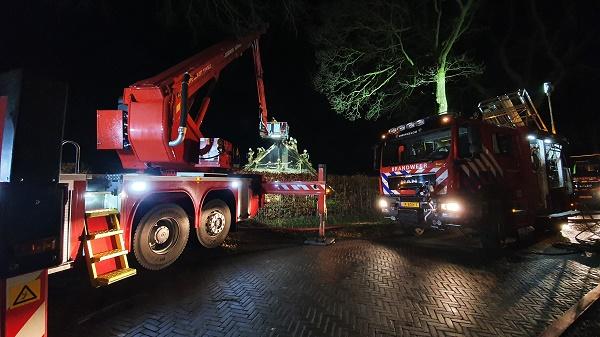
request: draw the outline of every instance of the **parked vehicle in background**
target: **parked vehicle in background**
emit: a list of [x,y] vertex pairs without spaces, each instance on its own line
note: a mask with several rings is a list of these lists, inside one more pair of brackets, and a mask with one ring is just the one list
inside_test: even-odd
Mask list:
[[400,225],[411,228],[418,235],[428,228],[443,229],[456,225],[479,233],[483,245],[489,248],[500,247],[507,237],[516,234],[517,230],[537,224],[541,227],[553,223],[569,207],[569,196],[572,191],[570,173],[565,161],[564,151],[565,139],[549,132],[524,89],[480,102],[479,107],[480,113],[478,117],[468,118],[449,114],[432,116],[389,129],[382,137],[380,148],[380,208],[385,217],[398,221]]
[[576,208],[582,208],[582,207],[595,209],[600,207],[600,154],[591,154],[585,155],[571,156],[574,193],[572,206]]

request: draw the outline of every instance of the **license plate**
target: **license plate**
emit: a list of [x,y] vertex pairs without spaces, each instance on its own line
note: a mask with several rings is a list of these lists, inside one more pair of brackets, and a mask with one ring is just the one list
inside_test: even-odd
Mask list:
[[420,208],[420,203],[418,202],[401,202],[400,205],[401,207],[416,208]]

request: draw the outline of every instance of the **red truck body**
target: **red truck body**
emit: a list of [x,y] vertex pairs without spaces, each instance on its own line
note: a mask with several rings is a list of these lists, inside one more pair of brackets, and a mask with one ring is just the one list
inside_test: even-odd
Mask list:
[[[498,221],[502,221],[499,235],[506,236],[520,228],[536,224],[536,219],[567,210],[571,188],[569,171],[564,162],[564,140],[546,131],[538,116],[531,106],[527,104],[526,91],[498,97],[493,109],[485,110],[482,118],[466,118],[450,115],[438,115],[419,120],[393,128],[383,135],[381,147],[380,178],[380,206],[384,215],[405,225],[421,230],[425,228],[444,228],[448,226],[460,226],[484,232],[497,230]],[[510,123],[499,121],[510,116]]]

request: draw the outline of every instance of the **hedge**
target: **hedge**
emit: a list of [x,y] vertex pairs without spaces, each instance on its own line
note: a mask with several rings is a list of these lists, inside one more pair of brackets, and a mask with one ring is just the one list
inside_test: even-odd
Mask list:
[[[327,223],[331,225],[346,225],[362,223],[375,223],[382,222],[382,217],[376,206],[376,201],[378,197],[378,182],[377,177],[371,177],[364,175],[353,175],[349,176],[329,175],[326,182],[335,192],[327,198],[327,204],[328,214]],[[313,227],[318,226],[317,201],[317,196],[294,196],[266,195],[265,205],[260,211],[255,220],[276,227]],[[267,177],[268,180],[311,180],[315,177],[275,177]]]

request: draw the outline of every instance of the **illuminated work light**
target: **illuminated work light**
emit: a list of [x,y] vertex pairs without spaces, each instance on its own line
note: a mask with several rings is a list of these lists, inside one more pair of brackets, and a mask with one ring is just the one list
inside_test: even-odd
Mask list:
[[389,205],[388,201],[382,198],[383,199],[379,199],[378,204],[380,208],[387,208]]
[[546,144],[550,144],[554,141],[551,140],[553,139],[548,138],[544,139],[544,143]]
[[142,181],[135,181],[130,184],[130,189],[131,191],[140,192],[147,190],[148,186],[148,185],[146,182]]
[[446,203],[441,203],[440,208],[442,209],[440,210],[451,212],[458,212],[462,211],[462,207],[460,203],[456,202],[448,202]]
[[531,141],[535,140],[537,139],[535,135],[530,135],[532,134],[528,135],[527,134],[527,139]]
[[233,188],[239,188],[241,185],[240,181],[236,180],[235,180],[231,182],[230,185]]

